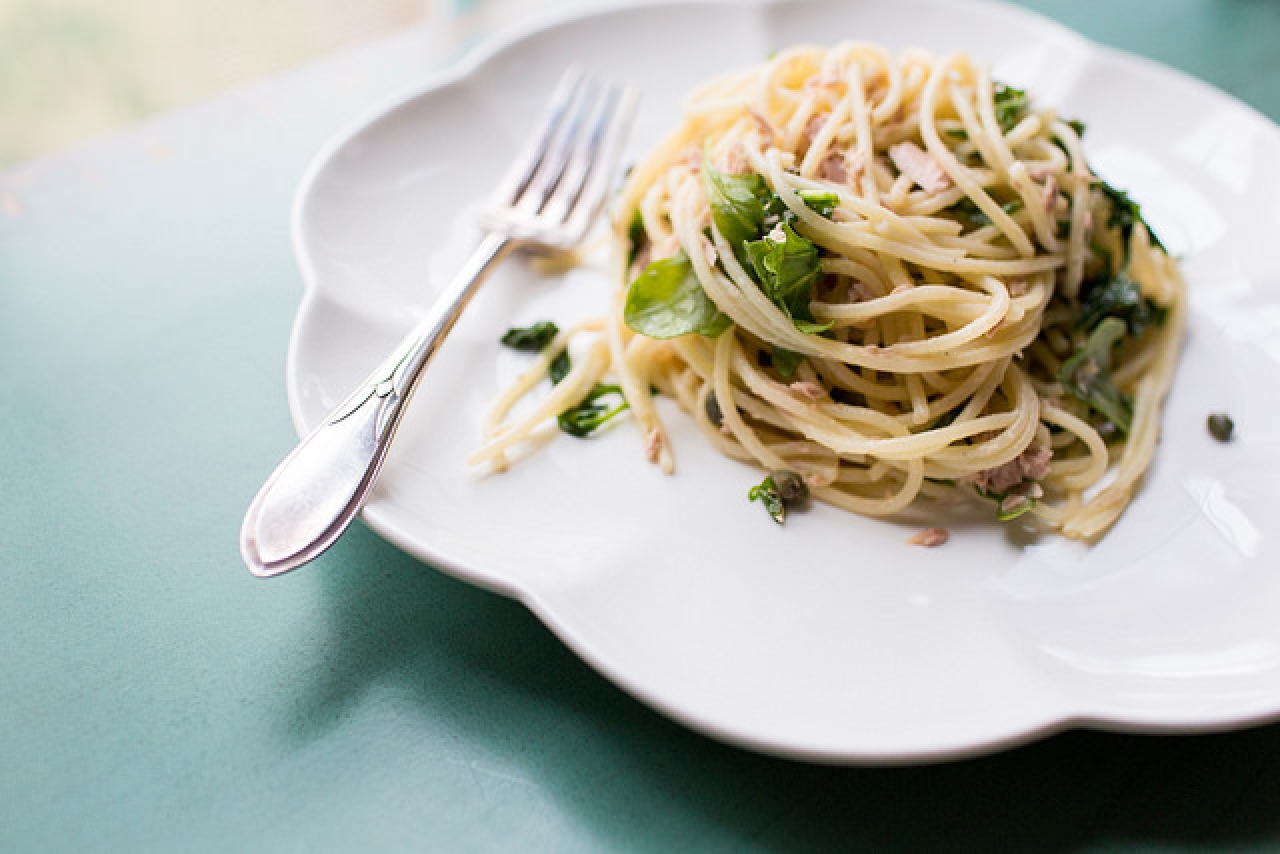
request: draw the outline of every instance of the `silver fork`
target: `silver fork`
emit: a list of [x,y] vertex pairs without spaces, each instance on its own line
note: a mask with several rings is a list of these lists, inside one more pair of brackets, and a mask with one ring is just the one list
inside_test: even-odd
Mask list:
[[281,462],[251,503],[241,529],[241,554],[252,573],[263,578],[281,574],[309,562],[328,548],[355,518],[374,484],[403,415],[423,373],[490,269],[512,249],[566,250],[580,242],[603,205],[636,102],[634,89],[599,83],[572,67],[559,82],[539,128],[501,181],[480,224],[488,232],[421,321],[374,372]]

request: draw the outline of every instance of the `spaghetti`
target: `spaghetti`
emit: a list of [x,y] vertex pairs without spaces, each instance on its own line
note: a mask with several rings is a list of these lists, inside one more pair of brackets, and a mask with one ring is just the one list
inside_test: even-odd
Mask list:
[[[963,54],[938,59],[916,49],[895,57],[876,45],[848,42],[830,49],[799,47],[779,53],[765,65],[713,79],[686,98],[683,123],[633,169],[622,192],[614,223],[620,288],[607,319],[558,336],[524,377],[498,403],[486,424],[486,444],[472,459],[505,466],[505,453],[612,373],[642,430],[650,459],[672,472],[672,450],[654,402],[654,391],[674,398],[721,453],[772,471],[796,472],[815,498],[857,513],[885,517],[923,497],[971,496],[994,503],[1002,519],[1029,513],[1068,537],[1091,540],[1109,528],[1128,504],[1155,451],[1161,406],[1170,386],[1184,326],[1184,287],[1177,268],[1127,196],[1094,176],[1083,156],[1080,125],[1033,106],[1024,92],[1001,84]],[[575,333],[592,336],[591,346],[549,397],[521,419],[509,419],[513,403],[535,385]]]

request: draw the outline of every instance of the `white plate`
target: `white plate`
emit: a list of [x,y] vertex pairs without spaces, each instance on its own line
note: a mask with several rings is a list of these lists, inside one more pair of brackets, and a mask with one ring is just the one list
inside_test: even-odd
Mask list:
[[[610,8],[563,16],[494,44],[461,67],[376,111],[324,150],[300,187],[294,241],[307,286],[292,340],[288,371],[290,403],[300,433],[314,425],[410,325],[474,241],[471,215],[529,128],[554,81],[570,60],[643,87],[644,99],[631,146],[638,154],[675,124],[681,92],[714,74],[760,61],[779,46],[851,37],[942,52],[962,49],[992,62],[997,75],[1088,121],[1087,149],[1097,170],[1141,200],[1155,228],[1184,260],[1194,310],[1155,465],[1136,501],[1102,542],[1092,549],[1051,537],[1030,541],[987,518],[947,519],[954,536],[943,549],[927,550],[904,543],[920,521],[872,521],[820,506],[777,527],[744,494],[760,475],[709,450],[683,417],[668,409],[679,472],[667,478],[645,461],[632,423],[587,441],[561,436],[502,476],[484,476],[462,462],[478,442],[482,411],[528,359],[497,344],[504,329],[546,317],[563,322],[599,313],[612,284],[592,269],[544,279],[520,260],[506,262],[466,314],[425,381],[364,517],[372,528],[411,554],[471,582],[519,598],[591,665],[636,696],[694,728],[739,745],[784,755],[836,762],[907,762],[978,753],[1076,725],[1136,731],[1210,730],[1261,722],[1280,713],[1280,445],[1272,438],[1280,392],[1280,132],[1247,107],[1178,73],[1103,49],[1024,11],[977,2],[692,3]],[[1238,440],[1218,445],[1205,431],[1206,414],[1229,411],[1238,424]]]

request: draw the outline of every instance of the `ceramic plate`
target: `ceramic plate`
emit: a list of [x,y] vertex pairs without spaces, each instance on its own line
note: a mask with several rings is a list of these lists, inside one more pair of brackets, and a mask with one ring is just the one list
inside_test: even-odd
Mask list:
[[[1074,726],[1150,732],[1222,729],[1273,719],[1280,710],[1280,446],[1273,436],[1280,399],[1280,133],[1267,121],[1218,91],[1151,63],[1106,50],[1025,11],[979,2],[711,2],[599,7],[543,22],[490,45],[453,71],[376,110],[324,150],[301,185],[295,215],[296,251],[307,283],[287,366],[291,408],[300,433],[312,427],[404,333],[475,242],[474,212],[525,135],[558,76],[571,60],[644,90],[630,148],[637,156],[677,122],[680,95],[699,82],[795,43],[855,38],[943,53],[961,49],[992,63],[996,74],[1088,123],[1087,150],[1097,171],[1134,194],[1173,253],[1184,255],[1192,308],[1189,333],[1153,468],[1133,505],[1101,543],[1092,548],[1053,537],[1029,538],[986,518],[946,518],[953,539],[935,551],[906,544],[922,520],[870,521],[820,505],[778,527],[745,494],[760,474],[709,451],[686,418],[668,408],[678,469],[670,478],[645,461],[637,428],[628,422],[588,441],[561,435],[502,475],[488,475],[463,463],[479,442],[482,413],[529,357],[498,346],[503,330],[547,317],[566,323],[601,313],[612,284],[592,266],[546,276],[522,259],[509,260],[482,290],[427,376],[363,518],[376,532],[433,566],[522,601],[583,658],[632,694],[693,728],[736,744],[777,754],[833,762],[911,762],[974,754]],[[1210,439],[1204,419],[1217,410],[1235,416],[1238,438],[1228,445]]]

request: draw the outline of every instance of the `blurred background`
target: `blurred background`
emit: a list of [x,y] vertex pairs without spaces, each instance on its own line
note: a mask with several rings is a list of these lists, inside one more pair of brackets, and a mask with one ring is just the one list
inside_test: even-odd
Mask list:
[[286,69],[331,51],[354,45],[428,17],[457,14],[474,4],[469,0],[97,0],[0,0],[0,169],[61,149],[114,128]]

